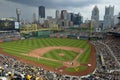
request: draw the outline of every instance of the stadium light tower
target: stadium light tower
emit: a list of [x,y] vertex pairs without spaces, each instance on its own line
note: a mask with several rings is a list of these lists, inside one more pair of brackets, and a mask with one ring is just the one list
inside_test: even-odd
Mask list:
[[20,19],[21,9],[17,8],[16,9],[17,18],[18,26],[18,30],[20,33]]
[[17,22],[20,22],[20,18],[21,10],[18,8],[16,8],[17,20]]
[[90,30],[89,33],[90,31],[89,37],[89,41],[92,36],[93,30],[92,31],[93,27],[93,20],[94,22],[93,18],[90,22]]

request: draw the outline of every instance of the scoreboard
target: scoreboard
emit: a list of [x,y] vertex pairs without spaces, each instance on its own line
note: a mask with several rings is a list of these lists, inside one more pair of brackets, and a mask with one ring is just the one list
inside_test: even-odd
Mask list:
[[19,29],[19,23],[14,21],[6,20],[0,20],[0,30],[14,30]]

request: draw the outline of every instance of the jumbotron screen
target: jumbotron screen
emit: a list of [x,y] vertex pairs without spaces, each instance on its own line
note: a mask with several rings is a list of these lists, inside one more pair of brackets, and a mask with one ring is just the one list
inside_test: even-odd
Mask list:
[[15,22],[14,21],[10,21],[6,20],[7,21],[1,20],[0,21],[0,30],[15,30]]

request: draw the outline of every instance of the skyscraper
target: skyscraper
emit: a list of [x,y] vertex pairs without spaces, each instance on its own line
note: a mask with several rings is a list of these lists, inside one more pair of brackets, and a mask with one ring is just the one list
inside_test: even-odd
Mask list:
[[67,18],[70,22],[71,20],[71,13],[68,13],[67,16]]
[[56,10],[56,19],[60,19],[60,14],[59,10]]
[[83,18],[79,12],[78,14],[74,14],[74,18],[73,23],[75,25],[81,25],[83,22]]
[[45,7],[43,6],[39,6],[39,19],[38,19],[40,24],[43,25],[45,20]]
[[74,21],[74,13],[70,13],[71,17],[70,21],[71,20],[73,23]]
[[119,22],[118,17],[120,16],[118,15],[114,15],[114,25],[118,24]]
[[103,28],[106,29],[112,27],[114,24],[114,5],[113,7],[109,6],[110,7],[105,7],[105,13],[104,20],[104,24]]
[[68,15],[67,10],[62,10],[61,13],[61,19],[62,19],[66,20],[68,16],[66,15]]
[[97,6],[95,6],[92,11],[92,14],[91,19],[93,23],[93,28],[94,26],[95,31],[97,31],[99,27],[99,10]]
[[36,13],[33,13],[33,23],[37,23]]
[[45,18],[45,7],[43,6],[39,6],[39,18]]

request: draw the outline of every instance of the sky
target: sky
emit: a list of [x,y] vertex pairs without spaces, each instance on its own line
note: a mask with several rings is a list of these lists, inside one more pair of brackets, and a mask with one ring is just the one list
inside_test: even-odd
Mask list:
[[55,10],[67,10],[68,12],[79,13],[83,16],[84,20],[89,19],[91,19],[92,10],[96,4],[96,6],[98,6],[100,18],[100,20],[103,20],[104,15],[105,11],[105,6],[109,6],[110,5],[115,7],[114,10],[114,15],[117,15],[120,11],[120,3],[119,5],[120,1],[118,0],[0,0],[0,18],[5,17],[5,18],[10,17],[16,17],[16,8],[20,8],[21,9],[21,13],[20,17],[25,20],[28,21],[32,21],[33,13],[37,13],[35,14],[38,15],[38,6],[45,6],[46,8],[46,16],[50,16],[55,17]]

